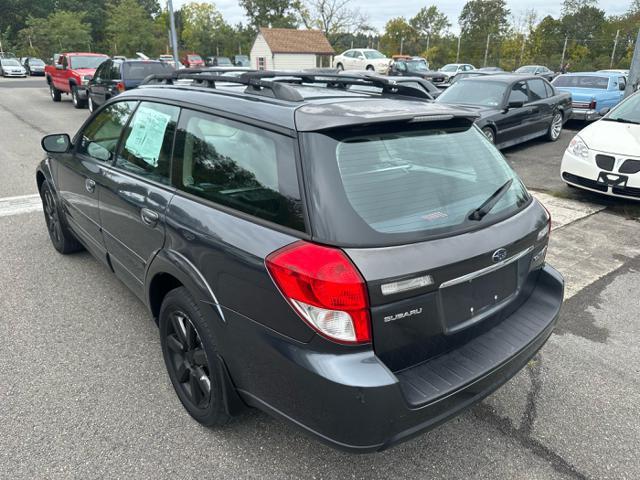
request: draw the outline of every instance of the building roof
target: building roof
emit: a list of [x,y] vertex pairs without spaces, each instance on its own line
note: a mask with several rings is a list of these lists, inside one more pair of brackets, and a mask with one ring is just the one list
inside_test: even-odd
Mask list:
[[260,28],[260,34],[262,34],[272,53],[299,53],[322,54],[335,54],[334,50],[330,44],[324,33],[318,30],[303,30],[279,28]]

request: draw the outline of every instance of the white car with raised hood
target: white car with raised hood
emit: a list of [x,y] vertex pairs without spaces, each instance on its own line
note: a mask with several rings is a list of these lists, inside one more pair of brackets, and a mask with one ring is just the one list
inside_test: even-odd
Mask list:
[[578,133],[571,141],[564,154],[561,165],[561,177],[568,185],[612,196],[640,201],[640,92],[637,92],[618,104],[601,119],[589,125]]

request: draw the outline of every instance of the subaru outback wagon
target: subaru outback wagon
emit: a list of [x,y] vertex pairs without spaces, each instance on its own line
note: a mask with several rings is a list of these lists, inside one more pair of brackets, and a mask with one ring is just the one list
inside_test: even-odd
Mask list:
[[[207,427],[221,425],[250,405],[290,422],[335,447],[362,452],[384,449],[439,424],[480,401],[523,368],[550,336],[562,303],[564,279],[544,261],[552,222],[548,213],[529,193],[498,151],[473,124],[469,111],[423,101],[416,90],[399,86],[391,79],[287,73],[249,72],[233,79],[209,73],[175,72],[112,99],[91,115],[72,140],[65,134],[44,136],[42,145],[47,154],[36,173],[50,239],[57,251],[67,254],[85,248],[102,262],[143,301],[158,324],[167,373],[187,412]],[[380,87],[378,94],[350,88],[368,84]]]

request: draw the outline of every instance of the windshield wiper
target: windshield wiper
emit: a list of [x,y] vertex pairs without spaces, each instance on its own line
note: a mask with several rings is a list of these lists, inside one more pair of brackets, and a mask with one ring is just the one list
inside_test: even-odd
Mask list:
[[510,179],[501,186],[477,208],[470,213],[468,218],[471,220],[479,221],[495,206],[508,190],[513,183],[513,179]]
[[621,123],[636,124],[640,124],[640,122],[623,118],[616,118],[606,117],[602,119],[608,121],[613,121]]

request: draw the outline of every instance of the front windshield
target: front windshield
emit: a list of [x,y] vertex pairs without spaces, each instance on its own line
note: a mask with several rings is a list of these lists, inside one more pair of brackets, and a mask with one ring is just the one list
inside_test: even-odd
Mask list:
[[533,66],[524,66],[519,68],[514,72],[517,73],[535,73],[537,67]]
[[598,89],[608,89],[609,78],[607,77],[580,75],[562,75],[553,80],[553,85],[557,87],[581,88]]
[[29,64],[35,66],[40,66],[44,65],[44,62],[40,59],[29,59]]
[[344,198],[348,202],[341,207],[345,214],[335,216],[348,222],[352,225],[333,225],[335,231],[347,235],[363,222],[372,230],[367,241],[383,243],[408,237],[419,240],[429,236],[477,226],[479,222],[468,219],[470,212],[478,207],[507,181],[513,180],[512,185],[483,222],[515,212],[527,202],[529,197],[524,186],[499,152],[491,145],[477,128],[466,123],[457,125],[449,123],[420,128],[392,127],[388,124],[356,133],[345,131],[310,134],[310,145],[315,159],[322,159],[327,168],[337,168],[338,183],[345,192],[336,192],[335,198]]
[[189,55],[188,58],[191,61],[202,61],[201,57],[198,55]]
[[363,53],[367,59],[382,59],[387,58],[381,52],[374,50],[365,50]]
[[406,62],[406,64],[409,70],[414,71],[426,71],[429,69],[428,68],[425,61],[423,60],[414,60]]
[[70,68],[75,69],[95,69],[106,60],[110,57],[104,56],[70,56]]
[[453,72],[457,70],[458,66],[454,64],[448,64],[441,68],[441,71],[446,72]]
[[436,101],[441,103],[458,104],[463,104],[496,107],[502,104],[504,98],[506,85],[500,82],[483,81],[479,81],[475,79],[467,79],[453,84],[440,95]]
[[622,102],[609,113],[605,118],[609,120],[633,122],[634,123],[640,123],[640,94],[634,94],[626,100]]
[[20,66],[20,64],[17,60],[11,59],[3,59],[2,58],[1,63],[3,66]]
[[218,57],[217,61],[218,65],[232,65],[232,63],[229,58],[225,57]]

